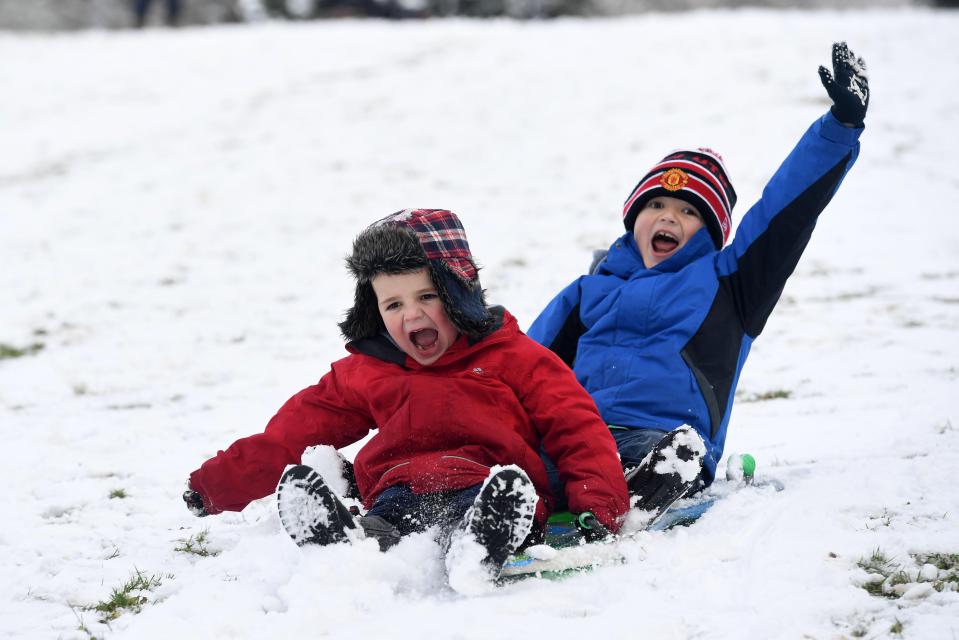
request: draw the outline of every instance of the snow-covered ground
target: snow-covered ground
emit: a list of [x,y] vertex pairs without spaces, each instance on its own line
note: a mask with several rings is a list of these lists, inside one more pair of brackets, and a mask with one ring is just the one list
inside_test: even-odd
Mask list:
[[[921,586],[910,573],[917,553],[959,554],[959,413],[959,219],[955,151],[959,137],[959,14],[918,10],[814,13],[750,11],[656,15],[610,21],[381,23],[373,21],[144,32],[0,37],[0,343],[34,353],[0,360],[0,636],[15,638],[217,638],[308,637],[471,638],[817,638],[864,637],[955,638],[959,632],[959,596],[947,574],[926,568]],[[553,293],[588,266],[591,249],[605,246],[621,232],[619,207],[640,174],[674,146],[709,145],[725,154],[744,212],[795,140],[828,105],[815,70],[840,38],[869,61],[873,94],[860,160],[829,207],[744,373],[726,450],[754,453],[760,472],[785,481],[783,493],[739,492],[716,506],[693,528],[643,535],[625,549],[631,561],[562,582],[526,581],[478,598],[462,598],[446,588],[438,548],[425,537],[411,538],[384,556],[368,546],[300,550],[281,532],[271,497],[239,513],[196,520],[179,501],[188,472],[238,437],[258,431],[288,396],[318,379],[344,351],[335,326],[353,291],[342,262],[354,234],[370,221],[403,207],[450,207],[464,219],[491,300],[509,307],[526,327]],[[903,598],[870,595],[859,562],[877,551],[906,572]],[[93,609],[138,573],[151,584],[139,613],[126,609],[106,625]],[[215,557],[177,551],[204,536]],[[313,454],[322,470],[330,461],[322,449]]]

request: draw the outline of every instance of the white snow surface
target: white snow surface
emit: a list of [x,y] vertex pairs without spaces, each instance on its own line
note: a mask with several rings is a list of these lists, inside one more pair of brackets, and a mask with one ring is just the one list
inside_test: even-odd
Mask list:
[[[793,638],[894,637],[953,638],[959,634],[959,593],[933,591],[918,566],[901,599],[870,596],[858,561],[877,550],[905,566],[917,552],[959,553],[959,417],[956,404],[959,313],[959,190],[955,157],[959,128],[959,14],[932,10],[818,12],[742,10],[648,15],[618,20],[374,22],[358,21],[70,35],[0,35],[0,344],[21,348],[43,343],[34,355],[0,360],[0,424],[3,446],[0,540],[0,637],[18,638],[166,638],[361,637],[477,639],[547,637],[659,638]],[[706,145],[723,153],[740,198],[737,221],[806,127],[829,107],[816,71],[840,38],[869,64],[872,98],[860,159],[829,206],[743,373],[726,449],[756,455],[758,472],[782,479],[785,492],[739,492],[718,503],[695,527],[639,536],[623,548],[628,561],[561,582],[523,581],[475,598],[459,596],[448,588],[438,547],[428,536],[413,536],[383,555],[372,540],[326,548],[298,549],[280,529],[272,496],[239,513],[196,519],[179,499],[189,472],[235,439],[259,431],[288,396],[319,379],[344,352],[336,324],[353,298],[343,261],[353,237],[368,223],[405,207],[447,207],[462,215],[490,301],[507,306],[526,327],[548,300],[621,232],[620,205],[639,176],[673,147]],[[124,611],[108,624],[92,609],[137,572],[159,580],[138,612]],[[204,531],[215,557],[174,550]]]
[[473,533],[465,532],[458,535],[455,532],[445,557],[447,581],[450,587],[458,594],[469,596],[479,596],[491,593],[496,587],[490,575],[490,570],[482,563],[487,554],[485,550]]

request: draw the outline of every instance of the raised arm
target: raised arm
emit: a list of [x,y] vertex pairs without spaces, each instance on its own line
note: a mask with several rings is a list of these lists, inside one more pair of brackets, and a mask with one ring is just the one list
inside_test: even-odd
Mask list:
[[717,265],[721,283],[729,289],[736,304],[736,311],[747,334],[753,338],[761,332],[788,279],[807,245],[819,215],[829,202],[858,156],[859,142],[868,103],[869,91],[864,62],[853,54],[844,43],[833,44],[833,73],[820,67],[820,77],[834,104],[829,112],[813,123],[764,188],[761,199],[745,214],[732,243],[720,253]]

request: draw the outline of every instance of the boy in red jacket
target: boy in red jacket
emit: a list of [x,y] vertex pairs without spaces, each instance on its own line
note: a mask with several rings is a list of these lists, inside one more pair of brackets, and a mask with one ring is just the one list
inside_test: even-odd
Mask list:
[[[363,534],[376,537],[384,549],[406,534],[438,526],[448,546],[447,561],[451,584],[473,580],[479,567],[484,578],[495,577],[507,557],[544,524],[553,501],[540,449],[556,460],[572,512],[592,512],[603,526],[615,532],[629,506],[615,445],[592,400],[559,357],[524,335],[511,315],[501,307],[487,307],[464,231],[457,217],[447,210],[403,210],[370,226],[356,239],[347,264],[357,282],[354,305],[340,325],[350,355],[332,364],[330,373],[289,400],[261,433],[239,440],[192,472],[184,498],[197,516],[242,509],[251,501],[277,491],[280,520],[296,544],[330,544]],[[314,470],[298,464],[306,447],[323,444],[340,448],[359,441],[375,428],[377,432],[357,454],[354,464],[356,482],[368,513],[355,520]],[[477,568],[464,558],[483,557]]]

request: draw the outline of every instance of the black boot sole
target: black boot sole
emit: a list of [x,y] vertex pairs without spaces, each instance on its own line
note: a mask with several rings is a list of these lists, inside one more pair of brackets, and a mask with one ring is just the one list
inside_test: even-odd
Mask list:
[[531,482],[526,475],[514,469],[505,469],[487,479],[476,499],[470,513],[468,528],[488,553],[486,564],[497,573],[505,561],[524,541],[532,529],[535,512],[536,499],[524,500],[523,493],[529,492],[535,497],[535,491]]
[[[627,487],[630,495],[636,497],[633,506],[650,514],[649,524],[653,523],[674,503],[689,493],[694,487],[699,486],[704,455],[695,451],[685,444],[677,444],[679,437],[687,437],[690,432],[701,441],[701,437],[692,429],[677,429],[666,434],[639,466],[627,473],[626,478]],[[698,472],[692,480],[684,480],[678,472],[658,473],[655,466],[666,461],[665,450],[674,449],[679,460],[689,462],[698,458]]]
[[305,465],[297,465],[288,469],[280,479],[277,489],[277,505],[280,521],[290,537],[298,546],[334,544],[348,540],[346,529],[353,529],[356,525],[351,514],[328,487],[316,471]]

